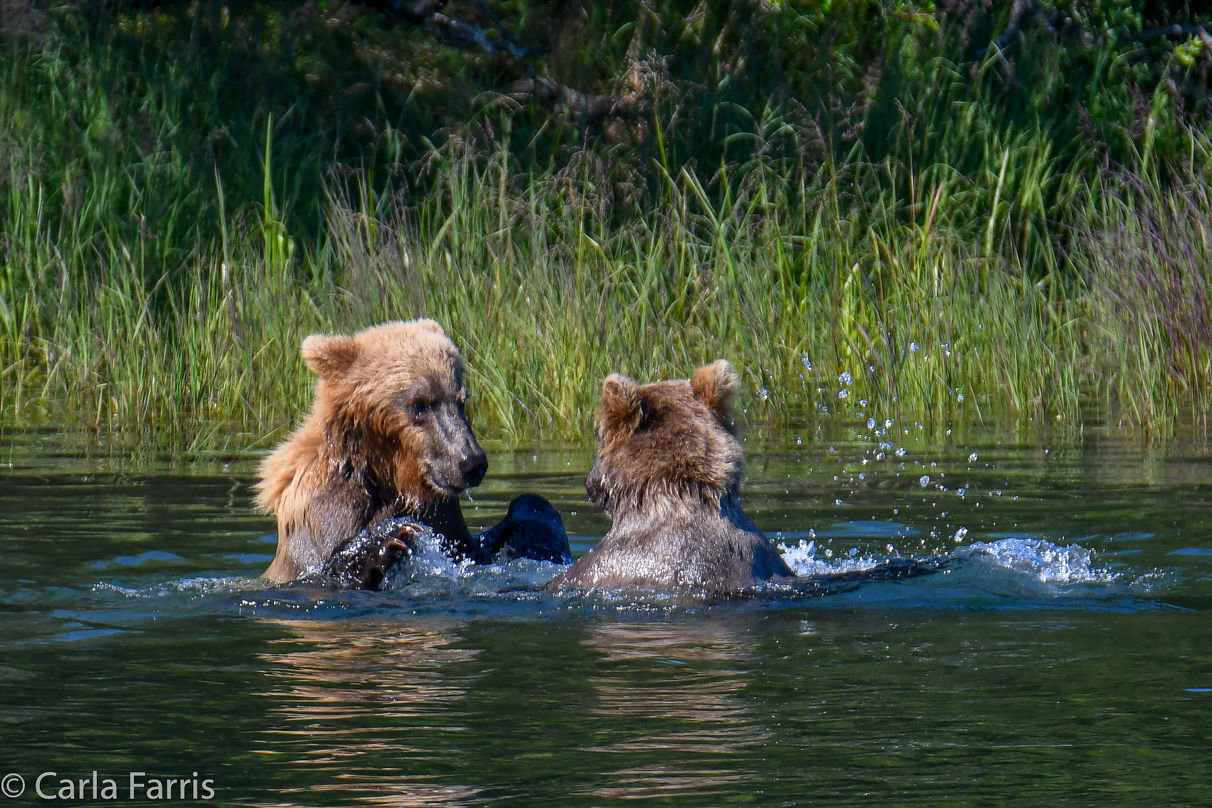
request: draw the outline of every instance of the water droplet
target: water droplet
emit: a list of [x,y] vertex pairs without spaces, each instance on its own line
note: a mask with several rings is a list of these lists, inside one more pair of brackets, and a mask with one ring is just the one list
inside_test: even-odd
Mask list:
[[889,418],[884,421],[884,425],[885,429],[889,428],[892,426],[892,422]]
[[896,457],[904,457],[906,453],[905,447],[901,447],[897,449],[894,453]]
[[803,437],[797,437],[796,441],[797,445],[802,445],[803,441]]
[[978,453],[972,452],[967,459],[969,463],[975,462],[978,458]]
[[960,393],[957,397],[957,401],[961,403],[964,402],[965,398],[964,394]]
[[918,352],[919,348],[918,344],[915,342],[911,342],[910,345],[910,350],[914,352]]
[[853,379],[852,375],[850,371],[845,371],[839,375],[839,383],[844,385],[848,385],[852,384]]
[[956,532],[953,537],[955,542],[958,543],[962,542],[968,533],[968,529],[965,527],[960,527]]
[[848,397],[849,391],[845,390],[841,390],[838,394],[838,399],[844,399]]
[[920,485],[923,487],[927,487],[930,482],[930,475],[923,475],[919,480]]
[[808,356],[804,355],[801,359],[802,364],[806,370],[810,371],[814,368]]
[[867,429],[874,429],[876,424],[875,419],[870,417],[867,421]]
[[759,395],[763,401],[769,400],[769,393],[767,388],[763,387],[760,391]]

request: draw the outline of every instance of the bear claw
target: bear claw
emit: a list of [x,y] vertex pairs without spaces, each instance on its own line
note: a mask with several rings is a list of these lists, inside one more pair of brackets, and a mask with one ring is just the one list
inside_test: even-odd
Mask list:
[[324,566],[323,572],[340,586],[374,590],[380,590],[389,572],[414,554],[416,546],[433,533],[425,525],[407,518],[388,519],[362,531],[337,547]]

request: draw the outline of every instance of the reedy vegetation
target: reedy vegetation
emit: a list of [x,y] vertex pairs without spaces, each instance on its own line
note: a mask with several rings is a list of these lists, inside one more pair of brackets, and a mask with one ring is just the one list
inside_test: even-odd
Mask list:
[[[774,98],[744,107],[720,98],[694,111],[676,85],[652,70],[650,118],[632,127],[638,146],[580,141],[556,159],[537,161],[534,143],[548,130],[515,131],[511,112],[489,105],[461,129],[409,156],[399,131],[383,125],[365,162],[334,162],[312,188],[314,143],[277,127],[271,108],[258,108],[231,130],[182,140],[179,130],[223,120],[223,73],[215,72],[208,96],[164,54],[132,54],[119,37],[87,31],[72,53],[56,38],[9,42],[0,83],[0,169],[0,403],[6,424],[47,422],[87,427],[103,437],[194,447],[270,444],[306,409],[312,382],[296,353],[303,336],[316,330],[349,331],[384,319],[430,316],[441,322],[466,354],[474,423],[483,434],[517,438],[588,436],[602,377],[619,370],[644,380],[682,376],[702,362],[725,356],[743,373],[745,421],[785,426],[824,416],[994,421],[1029,416],[1077,425],[1091,407],[1155,431],[1205,417],[1212,363],[1212,209],[1207,190],[1212,141],[1196,119],[1179,116],[1159,81],[1142,131],[1113,149],[1096,137],[1059,137],[1060,126],[1042,113],[1058,76],[1033,91],[1034,111],[1011,113],[983,78],[993,59],[963,68],[938,55],[900,63],[895,114],[874,101],[858,112],[869,131],[857,137],[825,131],[802,104]],[[291,203],[322,188],[312,231],[292,219]],[[708,163],[687,148],[707,120],[719,143]],[[256,176],[261,198],[233,200],[225,184],[248,188]]]

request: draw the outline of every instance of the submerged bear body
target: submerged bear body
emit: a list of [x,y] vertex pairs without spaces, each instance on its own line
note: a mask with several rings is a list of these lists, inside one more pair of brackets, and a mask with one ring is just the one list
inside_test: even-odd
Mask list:
[[641,386],[627,377],[614,375],[605,380],[598,416],[599,453],[585,484],[591,499],[609,513],[613,524],[607,535],[584,556],[548,583],[547,589],[682,589],[718,593],[738,592],[768,583],[791,584],[796,576],[766,538],[741,509],[738,498],[745,457],[726,407],[738,384],[732,367],[722,360],[699,369],[690,380],[665,381]]
[[609,534],[576,563],[549,584],[551,589],[679,589],[718,593],[735,592],[753,588],[767,582],[791,583],[795,576],[768,541],[734,502],[727,501],[718,509],[705,505],[702,510],[679,508],[670,512],[638,517],[626,516],[615,520]]

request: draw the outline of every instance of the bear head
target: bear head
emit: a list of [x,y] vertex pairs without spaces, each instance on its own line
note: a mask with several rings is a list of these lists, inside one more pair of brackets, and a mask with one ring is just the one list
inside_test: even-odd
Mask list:
[[689,380],[661,381],[644,385],[622,375],[612,375],[605,380],[598,410],[598,454],[585,483],[591,500],[612,515],[620,508],[642,509],[659,501],[693,499],[718,506],[722,499],[739,491],[745,456],[727,407],[738,387],[739,379],[729,362],[721,360],[698,369]]
[[432,320],[393,321],[365,329],[352,336],[315,334],[305,338],[300,351],[308,367],[320,378],[316,394],[317,414],[325,425],[325,440],[346,443],[344,455],[367,458],[371,464],[384,466],[391,485],[403,495],[422,500],[453,496],[480,483],[487,469],[487,456],[476,440],[465,413],[466,392],[460,353],[438,324]]

